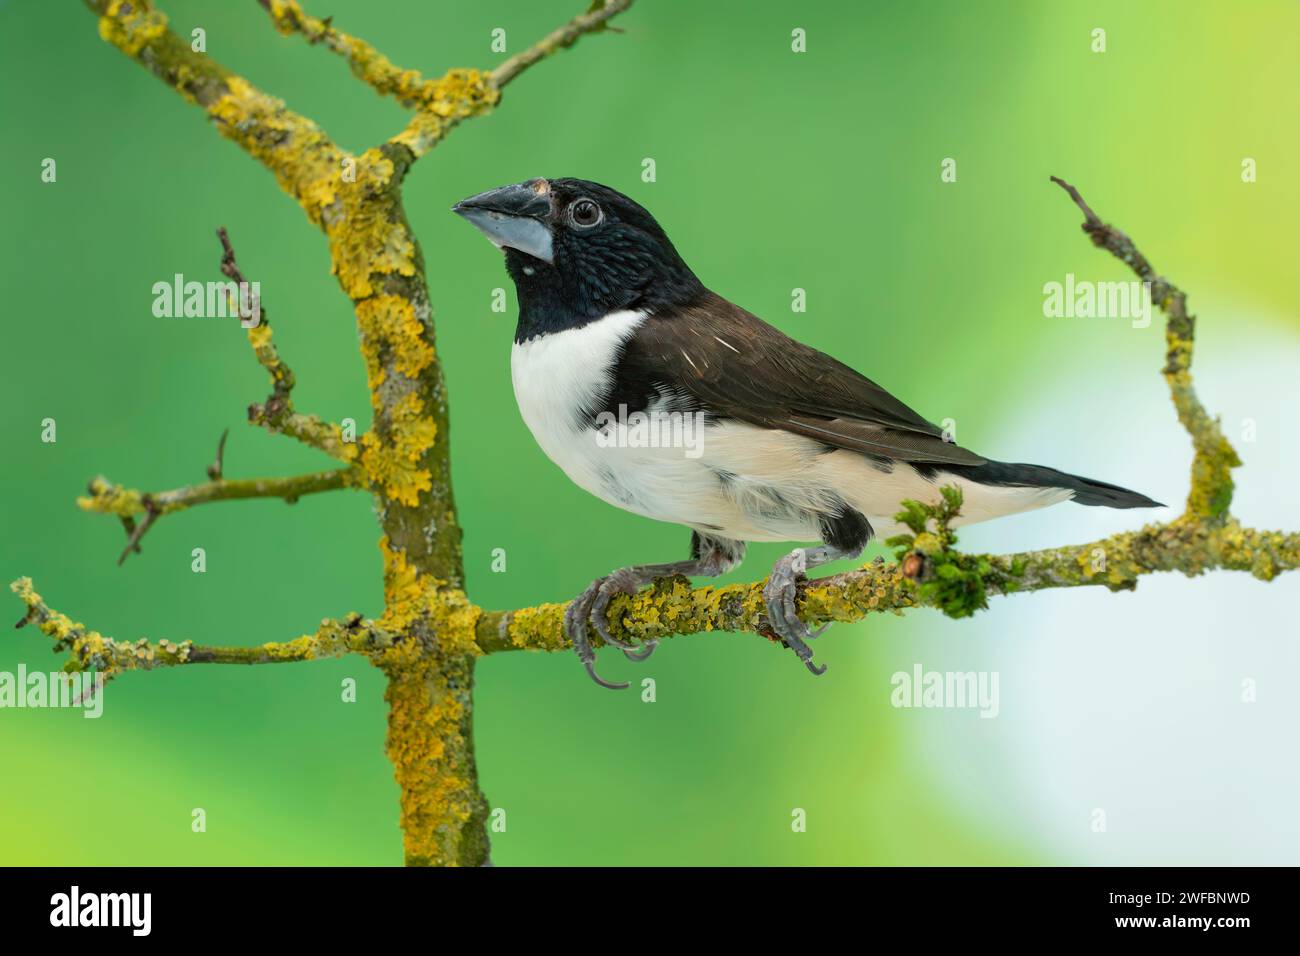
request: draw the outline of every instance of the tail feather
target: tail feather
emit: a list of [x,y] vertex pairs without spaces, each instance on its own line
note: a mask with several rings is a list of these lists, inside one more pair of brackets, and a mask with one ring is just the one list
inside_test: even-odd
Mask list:
[[1165,505],[1140,493],[1112,484],[1065,473],[1048,467],[1028,464],[995,462],[991,461],[977,466],[950,467],[946,468],[973,481],[989,485],[1063,488],[1073,492],[1073,501],[1087,506],[1101,506],[1119,509],[1161,507]]

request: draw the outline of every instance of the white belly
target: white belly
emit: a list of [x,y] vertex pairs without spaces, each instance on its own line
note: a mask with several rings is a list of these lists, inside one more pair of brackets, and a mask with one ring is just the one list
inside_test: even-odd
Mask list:
[[610,504],[641,515],[741,540],[811,540],[817,536],[815,521],[797,510],[775,506],[757,518],[746,513],[743,477],[729,486],[720,481],[717,468],[735,463],[717,461],[712,449],[720,429],[704,416],[679,415],[676,421],[654,412],[647,428],[615,423],[599,430],[589,412],[607,392],[621,345],[645,319],[641,312],[618,312],[579,329],[553,333],[513,345],[512,380],[521,415],[541,448],[577,485]]
[[[818,513],[836,513],[846,504],[866,516],[879,537],[898,533],[893,517],[904,498],[935,502],[940,483],[962,484],[967,498],[960,523],[970,523],[1063,500],[1069,493],[1045,489],[991,488],[943,476],[932,484],[901,461],[887,474],[853,451],[828,451],[823,444],[792,433],[754,427],[735,420],[691,419],[673,433],[665,416],[653,417],[649,429],[617,425],[598,430],[590,414],[608,390],[621,345],[645,319],[644,313],[626,311],[611,314],[582,328],[544,335],[512,347],[512,380],[521,415],[543,451],[579,486],[606,502],[634,513],[742,541],[811,541],[821,539]],[[649,444],[656,434],[665,441]]]

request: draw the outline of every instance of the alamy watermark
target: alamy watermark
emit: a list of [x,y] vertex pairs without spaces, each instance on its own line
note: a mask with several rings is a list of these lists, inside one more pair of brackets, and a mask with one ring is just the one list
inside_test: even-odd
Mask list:
[[203,282],[192,280],[186,281],[182,273],[176,273],[171,282],[159,281],[152,285],[153,302],[152,311],[156,318],[239,318],[242,328],[254,328],[260,325],[260,282],[211,281]]
[[51,910],[49,921],[52,927],[129,927],[135,937],[148,936],[151,931],[151,892],[111,893],[82,892],[78,885],[72,885],[68,893],[56,893],[50,897]]
[[707,415],[703,412],[670,412],[657,410],[629,412],[626,404],[619,404],[617,414],[604,410],[595,416],[596,431],[595,439],[598,446],[604,448],[682,448],[686,458],[699,458],[703,452],[703,439]]
[[953,709],[978,709],[982,719],[996,718],[1000,711],[999,672],[962,672],[926,671],[920,663],[915,663],[911,672],[897,671],[891,676],[891,704],[896,708]]
[[34,671],[29,674],[25,665],[20,663],[17,672],[0,671],[0,708],[83,708],[85,718],[97,718],[102,715],[104,676],[84,671],[71,673]]
[[1146,328],[1151,324],[1152,310],[1151,283],[1135,281],[1095,282],[1076,279],[1073,273],[1067,273],[1064,283],[1053,281],[1043,285],[1043,315],[1050,318],[1113,318],[1130,319],[1132,328]]

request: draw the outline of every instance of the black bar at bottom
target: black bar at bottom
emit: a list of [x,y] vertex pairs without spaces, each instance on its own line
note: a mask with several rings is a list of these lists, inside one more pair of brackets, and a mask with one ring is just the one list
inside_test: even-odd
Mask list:
[[743,937],[790,931],[811,941],[841,934],[865,944],[900,933],[915,939],[1021,940],[1053,935],[1183,941],[1198,937],[1230,944],[1245,934],[1286,932],[1290,920],[1283,912],[1295,874],[1286,868],[901,869],[483,869],[470,871],[378,869],[83,869],[0,869],[0,925],[7,936],[77,937],[77,943],[108,941],[129,945],[147,939],[212,943],[248,941],[339,944],[348,940],[375,943],[399,932],[442,943],[441,928],[453,924],[487,942],[518,934],[532,941],[659,939],[666,945],[684,931],[697,943],[715,934],[733,944]]

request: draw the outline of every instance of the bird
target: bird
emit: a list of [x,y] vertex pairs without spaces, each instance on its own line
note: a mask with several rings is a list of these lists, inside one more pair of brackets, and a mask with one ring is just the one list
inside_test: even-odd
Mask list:
[[538,178],[481,192],[451,207],[504,252],[505,267],[516,288],[519,311],[511,358],[512,383],[520,413],[540,448],[576,485],[619,509],[691,529],[689,559],[624,567],[597,579],[566,607],[563,627],[588,675],[600,686],[620,690],[630,684],[605,680],[596,670],[591,630],[633,660],[645,660],[656,644],[632,645],[609,632],[609,602],[666,576],[717,577],[742,562],[748,542],[805,542],[777,561],[763,588],[768,629],[815,675],[824,674],[808,642],[825,630],[812,631],[796,614],[797,588],[809,570],[831,561],[859,557],[872,537],[901,533],[896,517],[905,499],[936,504],[945,485],[960,488],[964,503],[952,525],[969,524],[1063,502],[1118,508],[1161,507],[1159,502],[1126,488],[1041,466],[991,460],[955,444],[950,435],[855,369],[795,339],[702,284],[654,217],[636,201],[605,185],[576,178]]

